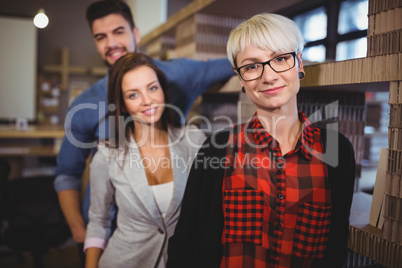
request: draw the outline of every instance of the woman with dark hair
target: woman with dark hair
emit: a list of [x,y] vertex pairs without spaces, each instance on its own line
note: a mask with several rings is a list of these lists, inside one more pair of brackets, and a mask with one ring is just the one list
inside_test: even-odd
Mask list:
[[[117,60],[110,72],[108,96],[110,115],[109,119],[111,132],[109,140],[100,143],[90,167],[91,206],[89,212],[89,220],[85,244],[86,256],[86,267],[164,267],[167,259],[166,251],[168,238],[172,235],[179,216],[182,198],[192,160],[205,139],[205,135],[195,127],[174,125],[173,114],[174,107],[168,104],[167,81],[162,71],[156,66],[151,58],[141,53],[130,53]],[[114,203],[118,206],[116,230],[111,234],[110,217],[110,208]]]

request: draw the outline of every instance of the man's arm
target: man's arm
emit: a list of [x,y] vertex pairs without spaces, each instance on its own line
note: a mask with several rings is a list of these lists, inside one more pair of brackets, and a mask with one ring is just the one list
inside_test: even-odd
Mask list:
[[75,242],[79,243],[83,243],[85,240],[86,231],[86,227],[80,208],[80,194],[78,190],[70,189],[72,190],[65,190],[58,192],[58,197],[60,206],[66,220],[69,226],[73,238]]
[[169,96],[172,104],[178,107],[183,113],[184,117],[186,117],[196,98],[202,94],[218,82],[224,82],[236,74],[235,73],[228,59],[225,58],[205,61],[200,61],[183,58],[163,62],[163,61],[154,60],[155,62],[160,69],[165,73],[169,83]]
[[94,127],[99,119],[95,110],[90,108],[75,109],[78,105],[73,105],[70,109],[66,119],[66,133],[57,159],[56,176],[54,184],[55,189],[58,194],[60,206],[71,231],[73,239],[78,243],[84,242],[85,238],[85,222],[81,212],[80,195],[82,183],[81,179],[86,166],[86,161],[91,150],[91,148],[97,146],[94,142]]
[[65,138],[57,159],[58,163],[56,170],[56,177],[54,185],[58,195],[58,198],[61,209],[68,224],[74,241],[78,243],[84,243],[86,231],[86,225],[81,210],[81,205],[80,196],[82,183],[81,180],[82,174],[85,168],[86,162],[86,158],[90,151],[87,149],[80,148],[75,146],[65,136]]

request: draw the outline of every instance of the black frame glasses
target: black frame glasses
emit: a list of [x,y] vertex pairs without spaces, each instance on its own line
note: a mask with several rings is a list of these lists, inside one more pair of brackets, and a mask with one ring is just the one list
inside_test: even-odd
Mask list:
[[[250,81],[258,79],[263,75],[265,65],[269,65],[271,69],[277,73],[281,73],[291,69],[295,66],[296,60],[296,52],[290,52],[288,53],[282,54],[275,57],[265,62],[257,62],[249,64],[244,65],[235,69],[242,79],[242,80],[246,81]],[[293,65],[287,69],[278,71],[273,68],[271,64],[271,61],[276,60],[286,55],[292,55],[293,59]],[[262,65],[262,69],[261,74],[257,77],[250,79],[244,79],[241,69],[247,68],[256,64],[260,64]]]

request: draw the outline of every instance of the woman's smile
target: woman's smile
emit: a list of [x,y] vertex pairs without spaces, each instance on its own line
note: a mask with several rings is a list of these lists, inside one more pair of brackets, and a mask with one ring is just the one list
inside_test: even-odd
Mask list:
[[272,95],[276,94],[284,89],[284,86],[280,86],[282,87],[276,87],[263,90],[260,90],[260,92],[261,92],[268,95]]
[[156,112],[158,108],[157,107],[153,107],[144,111],[142,112],[146,115],[152,115],[156,114]]

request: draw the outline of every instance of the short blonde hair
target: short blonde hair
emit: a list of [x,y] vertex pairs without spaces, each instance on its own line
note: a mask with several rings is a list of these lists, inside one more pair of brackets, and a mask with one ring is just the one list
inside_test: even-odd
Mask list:
[[288,18],[281,15],[269,13],[263,13],[254,16],[237,26],[230,34],[227,44],[227,56],[233,67],[237,68],[236,59],[237,55],[247,47],[252,44],[258,48],[265,50],[269,49],[276,53],[287,52],[294,52],[298,53],[302,51],[304,46],[304,40],[296,24]]

